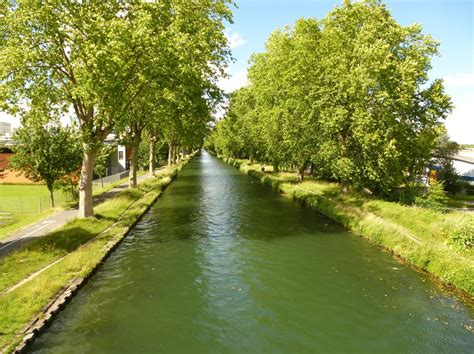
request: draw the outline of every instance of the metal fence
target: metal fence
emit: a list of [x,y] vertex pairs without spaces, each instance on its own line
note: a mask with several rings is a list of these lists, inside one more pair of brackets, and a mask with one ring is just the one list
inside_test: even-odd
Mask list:
[[116,182],[128,176],[129,172],[127,169],[126,171],[111,175],[105,177],[93,180],[93,184],[97,186],[101,186],[103,182],[104,185]]
[[[0,197],[0,213],[8,213],[8,215],[23,214],[35,214],[42,213],[50,209],[51,209],[49,195],[43,196],[36,196]],[[54,196],[55,206],[64,206],[72,202],[77,201],[77,198],[70,193],[62,191],[55,191]],[[102,183],[105,185],[116,182],[128,176],[128,170],[123,172],[105,177],[102,179],[97,179],[92,182],[95,187],[101,187]],[[4,223],[3,217],[0,223]]]
[[[0,212],[4,213],[19,214],[33,214],[42,213],[50,209],[51,209],[49,195],[43,196],[32,196],[10,197],[0,197]],[[61,191],[54,192],[55,206],[63,206],[76,200],[70,193],[68,193]]]
[[0,226],[4,224],[6,224],[12,221],[13,219],[13,214],[8,212],[0,212]]

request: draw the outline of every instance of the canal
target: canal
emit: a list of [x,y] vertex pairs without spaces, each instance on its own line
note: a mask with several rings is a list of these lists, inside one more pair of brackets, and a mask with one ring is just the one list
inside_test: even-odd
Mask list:
[[204,152],[191,161],[132,232],[45,332],[30,347],[30,352],[59,353],[335,353],[349,352],[372,353],[467,353],[473,351],[474,310],[434,284],[429,277],[406,266],[368,242],[347,232],[343,228],[310,210],[290,201]]

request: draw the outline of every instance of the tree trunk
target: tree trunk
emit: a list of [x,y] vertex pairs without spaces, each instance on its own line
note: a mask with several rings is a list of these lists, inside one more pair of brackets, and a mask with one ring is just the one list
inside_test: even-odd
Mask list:
[[92,188],[93,172],[93,168],[95,160],[97,156],[97,150],[91,150],[86,148],[84,151],[84,155],[82,164],[81,171],[79,186],[79,212],[78,217],[83,218],[94,217],[93,208]]
[[176,152],[177,148],[174,146],[173,145],[172,154],[172,164],[176,164]]
[[50,195],[50,204],[51,208],[54,208],[55,205],[54,200],[54,196],[53,189],[52,187],[48,187],[48,188]]
[[139,134],[133,138],[133,140],[131,148],[130,160],[129,181],[129,188],[133,188],[137,187],[137,181],[138,159],[138,150],[141,140],[141,135]]
[[279,166],[278,162],[274,162],[273,165],[273,171],[274,173],[278,173],[279,171]]
[[303,181],[304,177],[305,168],[303,167],[302,167],[298,169],[299,180],[300,182]]
[[156,147],[156,143],[155,139],[150,139],[149,152],[149,173],[150,177],[156,176],[155,175],[155,161]]
[[170,143],[169,145],[168,154],[168,165],[169,167],[172,163],[173,147]]

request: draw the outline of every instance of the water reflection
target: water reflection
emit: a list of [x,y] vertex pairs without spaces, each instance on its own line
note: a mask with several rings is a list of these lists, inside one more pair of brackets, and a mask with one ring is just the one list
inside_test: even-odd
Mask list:
[[473,346],[473,334],[467,329],[473,326],[473,311],[456,298],[440,291],[426,275],[415,272],[368,242],[348,233],[327,219],[284,198],[204,152],[190,163],[113,255],[108,259],[96,275],[58,317],[49,330],[36,341],[31,350],[35,352],[113,353],[117,352],[176,353],[230,353],[377,352],[392,353],[406,352],[469,353]]

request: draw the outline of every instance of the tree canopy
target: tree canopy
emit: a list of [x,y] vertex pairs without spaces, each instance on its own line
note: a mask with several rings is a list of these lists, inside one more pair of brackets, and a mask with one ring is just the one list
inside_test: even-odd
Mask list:
[[443,120],[451,109],[451,99],[445,94],[442,80],[430,81],[428,76],[432,57],[438,54],[438,43],[428,35],[423,34],[420,25],[403,26],[396,22],[382,2],[375,0],[353,2],[347,1],[331,10],[323,20],[300,19],[293,26],[277,30],[270,35],[263,52],[253,55],[249,72],[250,84],[232,95],[230,109],[226,117],[218,123],[213,135],[208,141],[208,147],[221,154],[237,157],[256,158],[260,161],[273,164],[275,170],[282,166],[297,168],[302,179],[309,167],[318,176],[332,179],[357,188],[367,188],[376,193],[386,193],[399,186],[413,181],[426,167],[436,138]]
[[[156,1],[134,0],[112,1],[80,1],[58,0],[34,1],[0,1],[0,107],[14,114],[25,115],[40,108],[53,110],[64,114],[68,112],[75,117],[78,124],[83,151],[83,158],[79,188],[79,216],[86,217],[93,216],[92,193],[93,167],[99,150],[105,138],[111,133],[129,141],[133,150],[137,148],[141,134],[150,125],[165,125],[172,120],[173,129],[164,130],[166,139],[178,145],[202,140],[188,137],[204,133],[210,116],[207,112],[202,114],[203,107],[210,110],[212,99],[218,98],[219,92],[215,83],[230,56],[222,22],[232,20],[229,0],[176,0]],[[183,114],[176,116],[170,107],[187,110],[186,121]],[[194,120],[193,108],[199,110],[198,124]],[[132,186],[136,184],[136,176],[132,168],[131,175]],[[177,118],[182,125],[176,124]],[[136,159],[136,153],[131,156]]]
[[70,127],[63,127],[58,123],[52,122],[46,125],[41,124],[37,121],[31,120],[32,121],[23,122],[23,126],[16,131],[13,138],[15,142],[14,149],[15,154],[10,158],[9,163],[10,168],[14,170],[22,171],[27,178],[35,182],[44,182],[50,193],[50,202],[52,207],[54,207],[54,189],[62,186],[65,187],[73,183],[81,164],[82,148],[79,142],[77,131]]

